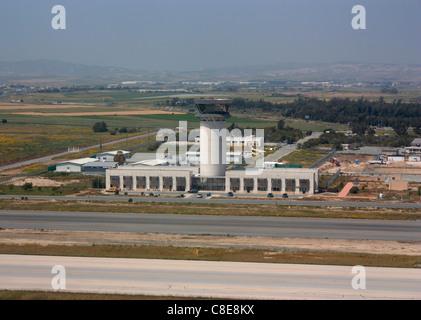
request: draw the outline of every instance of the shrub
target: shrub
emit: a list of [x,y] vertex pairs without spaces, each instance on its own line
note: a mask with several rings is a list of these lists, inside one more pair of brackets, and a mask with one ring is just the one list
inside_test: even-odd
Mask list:
[[359,188],[355,186],[350,189],[350,193],[355,194],[357,194],[359,190]]
[[93,129],[94,132],[104,132],[108,131],[107,124],[103,121],[99,122],[98,122],[94,124]]
[[27,182],[23,185],[23,189],[25,190],[29,190],[32,189],[33,185],[31,182]]

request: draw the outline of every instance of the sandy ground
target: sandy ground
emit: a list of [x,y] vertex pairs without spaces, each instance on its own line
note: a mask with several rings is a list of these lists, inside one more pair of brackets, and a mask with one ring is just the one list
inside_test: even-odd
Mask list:
[[[380,165],[368,164],[369,161],[374,159],[374,156],[366,155],[342,154],[334,157],[340,162],[341,166],[337,167],[334,163],[326,162],[318,169],[323,173],[329,173],[331,174],[336,173],[340,167],[342,173],[353,173],[376,172],[380,172],[386,174],[421,174],[421,163],[411,162],[387,162],[386,165]],[[356,164],[356,160],[358,160],[358,164]]]
[[33,177],[27,178],[15,177],[4,183],[5,185],[9,185],[11,184],[15,186],[21,186],[25,184],[26,183],[32,183],[33,185],[34,186],[39,187],[37,186],[43,187],[52,186],[52,187],[56,186],[60,186],[78,182],[80,181],[78,180],[55,181],[50,179],[44,178],[39,178]]
[[79,245],[105,244],[124,245],[153,245],[187,247],[211,247],[234,248],[260,248],[274,250],[325,250],[341,252],[384,254],[415,255],[421,255],[421,244],[409,242],[370,240],[346,240],[324,239],[311,239],[264,237],[229,236],[197,235],[160,234],[150,233],[102,232],[73,231],[10,229],[1,229],[0,234],[0,244],[4,244]]

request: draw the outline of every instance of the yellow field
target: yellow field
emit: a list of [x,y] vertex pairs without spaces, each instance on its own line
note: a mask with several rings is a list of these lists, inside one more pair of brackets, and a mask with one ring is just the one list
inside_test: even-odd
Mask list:
[[145,110],[127,111],[123,111],[101,112],[94,112],[90,111],[86,112],[79,112],[57,113],[53,113],[47,112],[49,113],[33,112],[14,112],[10,114],[30,115],[53,116],[104,116],[127,115],[141,115],[164,114],[185,114],[180,112],[173,112],[157,110],[153,110],[143,109]]

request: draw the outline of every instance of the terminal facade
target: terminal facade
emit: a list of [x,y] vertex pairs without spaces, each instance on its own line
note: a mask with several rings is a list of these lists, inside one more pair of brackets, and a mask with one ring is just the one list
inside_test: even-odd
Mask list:
[[107,188],[116,187],[126,191],[138,191],[142,192],[151,191],[162,191],[160,192],[180,191],[184,192],[193,189],[204,191],[248,193],[265,193],[314,194],[318,187],[318,169],[296,168],[277,168],[263,169],[257,174],[248,174],[247,170],[230,170],[226,172],[226,176],[220,177],[200,177],[198,167],[165,166],[151,167],[125,166],[117,169],[108,169],[106,175],[106,184]]

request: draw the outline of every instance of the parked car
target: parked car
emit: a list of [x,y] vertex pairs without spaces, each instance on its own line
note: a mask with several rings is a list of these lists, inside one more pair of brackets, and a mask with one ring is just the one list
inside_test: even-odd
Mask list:
[[275,196],[271,193],[268,193],[267,196],[268,198],[272,198]]
[[199,198],[203,198],[202,194],[201,193],[197,193],[196,197]]
[[283,193],[285,194],[282,194],[282,198],[288,198],[288,194],[287,193]]
[[233,192],[228,192],[227,195],[228,197],[232,197],[233,196]]
[[194,189],[191,189],[187,192],[190,193],[198,193],[198,190]]

